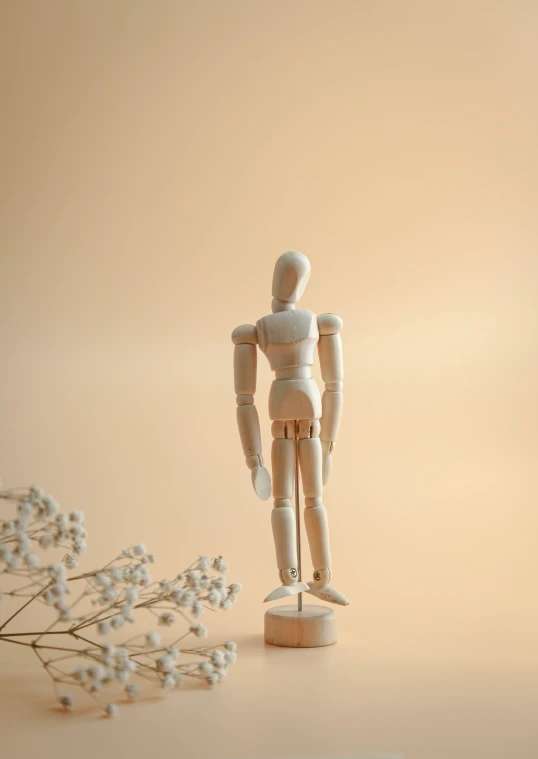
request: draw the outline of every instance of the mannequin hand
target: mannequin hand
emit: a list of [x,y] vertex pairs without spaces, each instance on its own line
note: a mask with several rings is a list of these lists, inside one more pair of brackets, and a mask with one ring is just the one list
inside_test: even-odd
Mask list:
[[271,478],[267,469],[262,465],[258,465],[251,469],[251,475],[252,483],[256,493],[261,500],[265,501],[270,498],[272,489],[271,484]]
[[325,487],[329,479],[333,467],[332,454],[332,450],[334,447],[334,442],[328,441],[321,441],[323,458],[322,459],[322,482]]

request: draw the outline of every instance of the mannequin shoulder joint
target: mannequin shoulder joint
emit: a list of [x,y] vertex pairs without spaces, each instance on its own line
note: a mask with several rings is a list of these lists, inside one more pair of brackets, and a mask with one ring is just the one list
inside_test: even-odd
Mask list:
[[318,328],[320,336],[326,335],[330,335],[339,333],[343,326],[343,321],[338,315],[331,313],[324,313],[319,315],[317,319],[318,323]]
[[244,324],[235,328],[232,333],[232,340],[234,344],[251,344],[256,345],[258,342],[258,337],[255,325],[248,324]]

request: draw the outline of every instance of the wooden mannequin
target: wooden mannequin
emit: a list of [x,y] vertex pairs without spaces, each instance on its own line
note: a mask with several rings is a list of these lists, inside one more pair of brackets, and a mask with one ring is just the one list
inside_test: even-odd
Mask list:
[[[281,584],[264,599],[270,601],[305,592],[335,604],[348,605],[346,597],[331,585],[331,563],[327,514],[322,498],[323,490],[332,470],[332,457],[341,417],[343,398],[343,367],[341,337],[342,320],[336,315],[327,313],[317,316],[311,311],[295,309],[310,277],[310,262],[299,252],[287,252],[278,258],[274,271],[272,293],[272,314],[263,317],[254,325],[241,325],[233,331],[235,391],[237,395],[237,419],[243,449],[257,495],[264,501],[271,496],[271,478],[263,463],[258,413],[254,403],[257,368],[257,345],[266,356],[275,375],[269,395],[269,414],[273,424],[272,464],[274,508],[271,519]],[[296,517],[292,504],[295,482],[296,454],[299,462],[305,499],[304,517],[314,572],[312,581],[304,584],[299,576],[296,534]],[[311,371],[317,344],[325,389],[322,399]]]

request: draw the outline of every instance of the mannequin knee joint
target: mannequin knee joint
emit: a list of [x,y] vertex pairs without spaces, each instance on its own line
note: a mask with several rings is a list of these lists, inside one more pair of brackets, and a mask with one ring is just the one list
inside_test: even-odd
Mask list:
[[280,508],[287,507],[291,508],[292,504],[291,499],[283,498],[275,498],[274,501],[274,507],[276,508]]

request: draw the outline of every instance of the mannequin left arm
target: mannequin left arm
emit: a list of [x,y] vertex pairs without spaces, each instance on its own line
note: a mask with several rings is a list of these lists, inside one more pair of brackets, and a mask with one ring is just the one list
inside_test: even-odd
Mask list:
[[322,378],[325,384],[325,388],[322,398],[322,411],[320,436],[323,455],[323,484],[327,484],[332,468],[332,453],[334,449],[338,434],[342,414],[343,400],[343,378],[344,380],[342,345],[340,333],[343,323],[340,317],[335,314],[321,314],[318,318],[319,339],[318,348]]
[[232,340],[235,346],[234,351],[234,381],[237,405],[237,421],[244,454],[247,465],[251,472],[251,477],[254,488],[260,500],[267,500],[271,494],[271,481],[270,476],[263,463],[259,418],[257,410],[254,404],[254,396],[256,388],[257,360],[257,333],[255,325],[241,325],[235,329],[232,335]]

